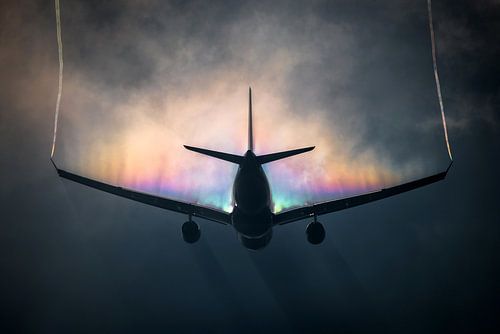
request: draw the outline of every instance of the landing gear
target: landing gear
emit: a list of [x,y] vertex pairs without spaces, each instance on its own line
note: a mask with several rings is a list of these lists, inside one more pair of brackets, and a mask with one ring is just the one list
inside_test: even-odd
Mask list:
[[201,233],[199,226],[193,220],[192,222],[192,217],[193,216],[189,215],[189,220],[182,225],[182,235],[185,242],[190,243],[194,243],[200,239]]
[[306,229],[307,240],[312,244],[316,245],[322,243],[325,237],[325,230],[322,224],[317,221],[317,218],[315,214],[314,219],[314,221],[308,224],[307,228]]

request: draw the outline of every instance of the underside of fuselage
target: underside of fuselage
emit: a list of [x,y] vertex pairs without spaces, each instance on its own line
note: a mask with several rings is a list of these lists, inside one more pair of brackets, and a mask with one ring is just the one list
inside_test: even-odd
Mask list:
[[272,228],[269,228],[267,232],[262,236],[257,238],[250,238],[240,233],[238,233],[238,237],[243,246],[248,249],[253,250],[258,250],[263,248],[269,244],[272,238]]
[[232,224],[238,234],[240,240],[247,248],[254,249],[258,249],[267,245],[271,239],[272,235],[272,229],[273,225],[272,214],[268,207],[260,212],[253,214],[247,214],[235,206],[232,213]]

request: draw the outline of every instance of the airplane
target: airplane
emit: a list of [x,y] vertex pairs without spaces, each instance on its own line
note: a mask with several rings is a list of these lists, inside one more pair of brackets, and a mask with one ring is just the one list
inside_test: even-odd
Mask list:
[[233,209],[230,213],[197,204],[179,201],[108,184],[72,173],[58,168],[51,157],[51,161],[60,177],[109,193],[153,206],[187,215],[188,219],[181,227],[183,239],[188,243],[194,243],[199,240],[201,233],[199,226],[192,218],[197,217],[226,225],[231,225],[236,231],[243,246],[251,250],[256,250],[266,247],[270,242],[274,227],[305,219],[313,219],[306,227],[307,240],[312,244],[316,245],[322,243],[325,238],[325,230],[322,224],[316,220],[318,216],[350,208],[413,190],[436,182],[445,179],[452,162],[445,171],[426,177],[380,190],[359,195],[304,206],[273,214],[272,208],[272,196],[267,178],[262,165],[314,150],[314,146],[263,155],[255,155],[254,148],[252,105],[252,92],[249,86],[248,131],[248,149],[244,155],[237,155],[185,145],[185,149],[239,165],[233,184]]

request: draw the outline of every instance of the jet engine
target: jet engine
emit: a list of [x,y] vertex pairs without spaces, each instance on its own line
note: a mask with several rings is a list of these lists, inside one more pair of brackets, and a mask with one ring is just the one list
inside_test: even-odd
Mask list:
[[316,218],[313,222],[309,223],[306,229],[307,240],[312,244],[316,245],[322,243],[325,237],[325,230],[322,224],[316,221]]
[[185,242],[190,243],[194,243],[200,239],[201,233],[199,226],[194,221],[190,220],[183,223],[182,228],[182,235]]

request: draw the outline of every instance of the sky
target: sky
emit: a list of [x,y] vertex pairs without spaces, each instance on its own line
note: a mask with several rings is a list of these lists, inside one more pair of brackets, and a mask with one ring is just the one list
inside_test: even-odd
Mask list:
[[[184,244],[179,228],[186,217],[117,198],[58,178],[49,161],[58,78],[58,65],[54,5],[51,1],[2,2],[0,8],[0,174],[1,178],[0,263],[1,322],[5,332],[200,332],[221,333],[266,331],[275,332],[493,332],[500,309],[498,182],[499,88],[498,42],[500,2],[486,1],[434,1],[433,6],[439,69],[452,149],[455,161],[446,181],[391,199],[321,217],[328,234],[324,243],[317,247],[307,243],[304,232],[307,220],[276,228],[271,244],[261,252],[250,252],[240,246],[233,229],[199,219],[203,238],[195,245]],[[307,203],[336,198],[396,184],[443,170],[448,163],[432,69],[426,1],[201,2],[159,1],[61,2],[61,23],[64,52],[64,77],[55,160],[61,168],[130,188],[229,210],[235,166],[183,150],[183,143],[242,155],[246,149],[247,86],[253,86],[256,152],[267,153],[315,144],[315,151],[266,167],[277,211]]]
[[[436,114],[436,101],[429,52],[429,37],[426,27],[426,7],[407,8],[406,21],[394,15],[395,7],[390,3],[374,5],[368,17],[349,14],[353,4],[339,4],[340,12],[325,3],[269,3],[256,6],[250,3],[228,6],[224,3],[207,4],[189,3],[178,5],[161,2],[142,3],[112,2],[100,7],[90,3],[69,3],[63,7],[62,24],[66,74],[63,81],[60,136],[56,159],[62,167],[112,183],[224,209],[231,207],[231,186],[237,166],[196,155],[184,149],[183,143],[242,154],[246,151],[247,93],[250,84],[254,89],[255,129],[256,152],[263,153],[313,145],[318,147],[307,156],[266,166],[273,189],[275,211],[377,189],[444,168],[442,134]],[[407,142],[414,142],[414,152],[409,153]]]

